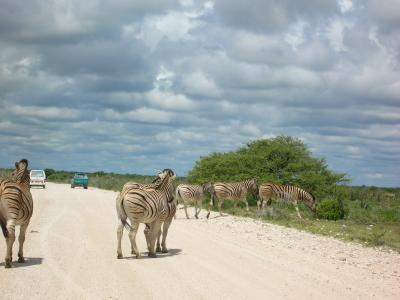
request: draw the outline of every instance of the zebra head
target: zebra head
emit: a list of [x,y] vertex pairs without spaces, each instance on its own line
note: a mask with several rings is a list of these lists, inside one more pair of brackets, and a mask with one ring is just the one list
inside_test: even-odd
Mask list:
[[15,167],[16,169],[12,172],[12,176],[15,181],[19,183],[28,183],[29,185],[30,178],[28,170],[27,171],[28,165],[29,163],[27,159],[22,159],[18,162],[15,162]]
[[213,190],[213,186],[212,183],[209,182],[201,184],[202,187],[204,192],[207,192],[212,194],[214,189]]
[[159,178],[164,179],[166,177],[170,177],[174,179],[176,178],[176,175],[175,174],[171,169],[167,168],[165,169],[158,174]]
[[305,192],[305,196],[304,198],[305,202],[310,209],[315,215],[316,212],[316,199],[314,195],[309,192]]
[[255,178],[251,178],[253,179],[249,179],[248,182],[247,186],[249,190],[251,190],[256,193],[258,193],[258,186],[257,179]]

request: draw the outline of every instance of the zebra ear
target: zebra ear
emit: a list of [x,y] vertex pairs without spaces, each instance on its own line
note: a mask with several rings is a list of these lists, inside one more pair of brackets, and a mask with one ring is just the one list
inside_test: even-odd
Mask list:
[[20,162],[21,163],[25,164],[25,168],[27,168],[29,163],[27,159],[21,159]]
[[18,162],[15,162],[15,168],[18,169]]

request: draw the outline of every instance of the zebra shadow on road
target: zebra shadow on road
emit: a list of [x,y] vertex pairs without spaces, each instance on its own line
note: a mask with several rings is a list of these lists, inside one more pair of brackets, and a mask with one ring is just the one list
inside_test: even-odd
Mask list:
[[[27,267],[31,266],[38,265],[42,264],[43,260],[43,258],[39,257],[25,257],[25,262],[23,263],[18,263],[17,261],[13,261],[12,264],[12,268],[16,268]],[[0,265],[0,267],[4,267],[5,266],[5,262],[1,262]]]
[[[182,251],[182,249],[168,249],[168,253],[157,253],[157,257],[153,258],[148,256],[148,252],[141,252],[140,260],[143,259],[156,259],[169,257],[173,256],[180,255]],[[138,259],[134,256],[126,256],[128,257],[123,257],[123,259],[131,260],[135,260]]]

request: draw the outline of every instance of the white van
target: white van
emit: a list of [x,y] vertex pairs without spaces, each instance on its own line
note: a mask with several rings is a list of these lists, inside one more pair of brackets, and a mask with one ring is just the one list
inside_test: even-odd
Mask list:
[[46,176],[44,170],[31,170],[30,173],[30,186],[41,186],[44,188],[45,188],[46,182]]

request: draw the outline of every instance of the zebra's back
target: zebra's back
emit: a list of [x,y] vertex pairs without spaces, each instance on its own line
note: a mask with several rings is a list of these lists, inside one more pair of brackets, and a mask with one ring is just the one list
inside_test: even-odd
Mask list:
[[236,182],[232,183],[215,183],[213,186],[215,195],[220,199],[230,200],[234,200],[240,198],[241,198],[246,195],[245,194],[247,190],[245,189],[244,188],[241,182]]
[[0,208],[3,208],[3,212],[1,212],[6,219],[10,219],[15,220],[15,225],[20,225],[25,223],[29,221],[33,213],[33,202],[29,187],[25,187],[12,180],[0,180],[0,200],[1,204]]
[[278,198],[281,199],[291,200],[292,199],[301,200],[305,198],[310,194],[298,187],[289,185],[280,185],[272,183],[265,183],[260,186],[259,191],[260,198],[263,198],[268,199],[272,197]]
[[163,197],[162,193],[156,190],[131,189],[123,195],[123,205],[127,215],[134,219],[140,223],[150,223],[157,219],[164,221],[168,214],[168,208]]
[[176,194],[184,201],[198,201],[203,199],[204,194],[203,187],[199,185],[180,184],[176,189]]

